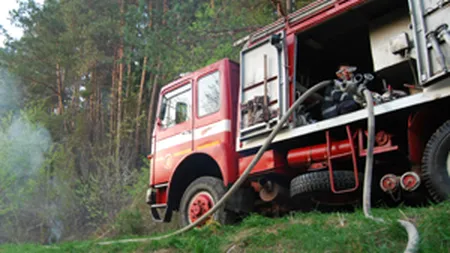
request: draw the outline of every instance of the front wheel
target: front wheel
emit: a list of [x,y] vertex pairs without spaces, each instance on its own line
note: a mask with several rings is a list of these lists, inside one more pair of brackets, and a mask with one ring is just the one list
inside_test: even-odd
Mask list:
[[[183,194],[180,205],[180,225],[183,227],[188,225],[196,221],[211,209],[222,197],[226,193],[226,189],[223,184],[223,181],[213,177],[205,176],[197,179],[191,183]],[[223,205],[209,220],[213,220],[218,222],[221,224],[229,224],[233,222],[234,214],[230,211],[226,210]]]

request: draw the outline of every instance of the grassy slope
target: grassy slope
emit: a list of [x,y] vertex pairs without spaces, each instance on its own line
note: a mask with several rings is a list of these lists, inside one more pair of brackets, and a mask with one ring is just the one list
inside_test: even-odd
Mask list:
[[378,209],[373,210],[374,215],[384,218],[390,222],[386,224],[381,224],[365,219],[361,211],[341,214],[299,213],[291,216],[275,219],[266,218],[259,216],[252,216],[248,218],[238,226],[216,227],[212,225],[202,229],[192,231],[184,235],[161,241],[146,243],[119,244],[108,246],[97,246],[94,241],[63,243],[52,248],[34,245],[6,245],[0,246],[0,253],[13,252],[155,252],[163,253],[176,252],[226,252],[229,248],[234,247],[231,252],[271,252],[402,252],[407,242],[407,235],[403,228],[394,221],[398,218],[407,218],[417,224],[421,238],[420,247],[420,252],[450,252],[450,202],[426,208]]

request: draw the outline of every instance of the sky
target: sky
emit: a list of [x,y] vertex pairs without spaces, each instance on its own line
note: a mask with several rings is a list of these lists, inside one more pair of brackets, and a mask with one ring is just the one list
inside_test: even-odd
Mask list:
[[[21,29],[16,27],[12,25],[9,19],[9,11],[18,8],[18,3],[16,3],[20,0],[0,0],[1,4],[0,5],[0,25],[2,25],[8,32],[12,37],[16,38],[20,38],[22,34],[22,33]],[[1,33],[0,35],[0,47],[3,46],[3,45],[5,38]],[[38,3],[42,4],[45,0],[34,0]]]

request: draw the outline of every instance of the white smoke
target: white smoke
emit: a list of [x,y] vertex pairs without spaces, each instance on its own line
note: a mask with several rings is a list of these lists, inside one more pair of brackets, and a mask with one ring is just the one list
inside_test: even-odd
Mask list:
[[10,151],[8,159],[10,159],[10,163],[15,174],[24,175],[28,176],[36,173],[38,169],[40,169],[45,160],[44,154],[49,150],[51,143],[51,138],[49,133],[46,129],[39,126],[33,125],[21,116],[15,116],[6,134],[10,144]]
[[[10,165],[9,168],[0,168],[12,170],[13,173],[20,175],[30,175],[36,172],[42,165],[45,159],[44,155],[49,149],[52,143],[50,133],[38,124],[31,123],[26,116],[20,112],[20,93],[16,86],[17,82],[4,70],[0,69],[0,116],[3,123],[0,134],[0,145],[7,154],[6,159],[8,160],[2,162],[3,166]],[[6,116],[10,118],[5,119]]]
[[[27,197],[17,193],[24,192],[24,188],[29,187],[30,180],[35,180],[39,177],[39,173],[45,164],[46,159],[45,155],[51,147],[52,141],[49,131],[40,124],[29,120],[26,112],[21,111],[21,96],[15,80],[4,70],[0,68],[0,184],[4,181],[8,183],[8,187],[2,189],[0,185],[0,194],[8,195],[9,202],[3,204],[11,204],[11,201],[22,201]],[[59,240],[61,233],[61,229],[57,226],[60,222],[56,219],[57,210],[54,208],[48,208],[47,213],[48,224],[51,228],[51,237]],[[46,203],[42,200],[42,207],[55,206],[55,203]],[[0,212],[0,229],[6,229],[1,227],[2,219],[8,219],[2,216]],[[0,231],[0,243],[1,241],[2,233],[7,231]],[[47,183],[52,184],[50,177]],[[13,195],[15,200],[10,200]],[[3,196],[0,196],[0,204]],[[27,203],[23,203],[25,208]],[[22,210],[14,210],[19,212]]]
[[17,88],[16,83],[14,80],[4,69],[0,68],[0,117],[2,116],[9,111],[16,110],[19,108],[20,98],[20,93],[18,89]]

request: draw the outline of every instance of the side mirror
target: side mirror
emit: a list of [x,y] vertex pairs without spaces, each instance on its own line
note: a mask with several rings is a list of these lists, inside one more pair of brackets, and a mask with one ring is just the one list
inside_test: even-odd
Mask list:
[[158,121],[160,121],[161,122],[165,117],[167,105],[166,100],[164,99],[161,104],[161,106],[158,116]]

